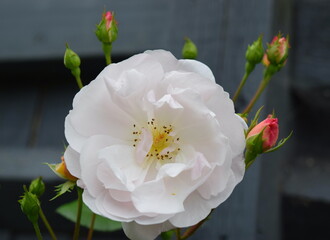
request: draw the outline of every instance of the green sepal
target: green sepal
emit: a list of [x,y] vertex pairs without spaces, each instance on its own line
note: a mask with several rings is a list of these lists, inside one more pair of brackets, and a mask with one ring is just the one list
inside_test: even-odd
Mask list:
[[253,163],[257,156],[263,152],[263,142],[262,137],[264,129],[259,134],[249,137],[246,141],[245,161],[246,168],[247,168]]
[[[121,223],[116,221],[111,220],[107,218],[97,215],[96,216],[94,226],[94,230],[110,232],[115,231],[122,229]],[[76,199],[75,201],[68,203],[65,204],[56,209],[56,212],[67,219],[73,222],[77,221],[76,220],[77,210],[77,205],[78,203]],[[83,203],[82,210],[81,221],[81,225],[88,228],[90,227],[91,219],[93,212],[84,204]]]
[[67,192],[71,192],[76,185],[76,182],[70,181],[66,181],[66,182],[55,187],[55,189],[56,195],[51,199],[49,200],[51,201],[57,198]]
[[274,147],[264,152],[267,153],[272,152],[277,150],[283,146],[286,142],[288,140],[289,140],[293,133],[293,131],[291,131],[289,135],[287,135],[289,136],[285,138],[280,140],[277,145],[277,146]]
[[66,178],[62,175],[60,174],[56,171],[56,166],[59,164],[55,164],[43,163],[46,165],[59,177],[66,180],[68,179]]
[[258,123],[261,111],[263,108],[263,106],[261,106],[256,113],[249,127],[246,131],[246,137],[248,134]]

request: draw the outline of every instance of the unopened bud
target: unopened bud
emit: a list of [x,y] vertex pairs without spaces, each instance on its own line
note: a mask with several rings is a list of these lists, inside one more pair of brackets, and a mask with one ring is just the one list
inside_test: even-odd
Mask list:
[[72,181],[76,181],[78,179],[72,175],[68,170],[66,166],[66,165],[63,155],[61,158],[61,163],[53,165],[49,165],[54,172],[59,176],[62,178]]
[[182,55],[184,59],[196,59],[198,54],[198,51],[196,46],[189,38],[185,38],[185,43],[182,50]]
[[45,190],[45,186],[44,182],[43,182],[41,177],[38,178],[32,181],[29,187],[29,192],[33,193],[34,194],[38,197],[39,197],[43,194]]
[[23,196],[22,197],[19,201],[21,208],[22,211],[28,218],[32,223],[36,223],[38,220],[39,216],[40,204],[37,196],[31,192],[25,191]]
[[264,54],[264,50],[262,42],[262,36],[259,36],[259,37],[253,44],[248,46],[245,56],[246,57],[246,61],[250,63],[255,65],[256,64],[260,63],[262,59]]
[[247,142],[248,144],[250,138],[259,134],[262,134],[262,148],[261,146],[262,152],[264,152],[271,148],[276,144],[278,137],[279,134],[278,119],[272,117],[274,116],[270,115],[267,118],[258,124],[248,133],[247,138]]
[[81,63],[80,57],[72,50],[70,49],[68,45],[66,45],[66,50],[64,56],[64,63],[65,67],[71,70],[72,71],[78,68],[80,68],[79,67]]
[[108,11],[105,13],[103,13],[102,18],[100,23],[96,26],[97,28],[95,33],[98,38],[102,43],[106,44],[110,44],[116,40],[117,39],[118,31],[117,23],[114,17],[114,13]]

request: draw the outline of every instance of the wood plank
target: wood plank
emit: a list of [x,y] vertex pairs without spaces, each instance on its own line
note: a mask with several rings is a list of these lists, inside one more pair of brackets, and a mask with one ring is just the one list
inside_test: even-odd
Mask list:
[[0,109],[1,113],[0,118],[0,146],[23,147],[27,145],[30,135],[30,131],[38,93],[36,88],[7,88],[5,87],[0,89]]

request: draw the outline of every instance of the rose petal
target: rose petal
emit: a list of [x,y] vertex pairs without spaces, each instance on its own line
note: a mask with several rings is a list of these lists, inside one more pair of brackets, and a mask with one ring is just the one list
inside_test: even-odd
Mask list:
[[140,225],[133,221],[133,222],[122,223],[122,226],[125,233],[131,240],[152,240],[156,238],[161,232],[164,232],[169,230],[173,228],[173,227],[169,222],[165,222],[161,224],[147,225]]

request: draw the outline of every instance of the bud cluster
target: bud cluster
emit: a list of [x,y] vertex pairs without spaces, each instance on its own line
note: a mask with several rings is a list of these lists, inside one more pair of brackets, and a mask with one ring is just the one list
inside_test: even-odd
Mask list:
[[36,223],[38,221],[40,209],[40,203],[39,199],[42,194],[44,193],[45,189],[45,185],[41,177],[39,177],[31,182],[28,189],[24,186],[24,193],[19,202],[22,211],[28,218],[32,223]]

